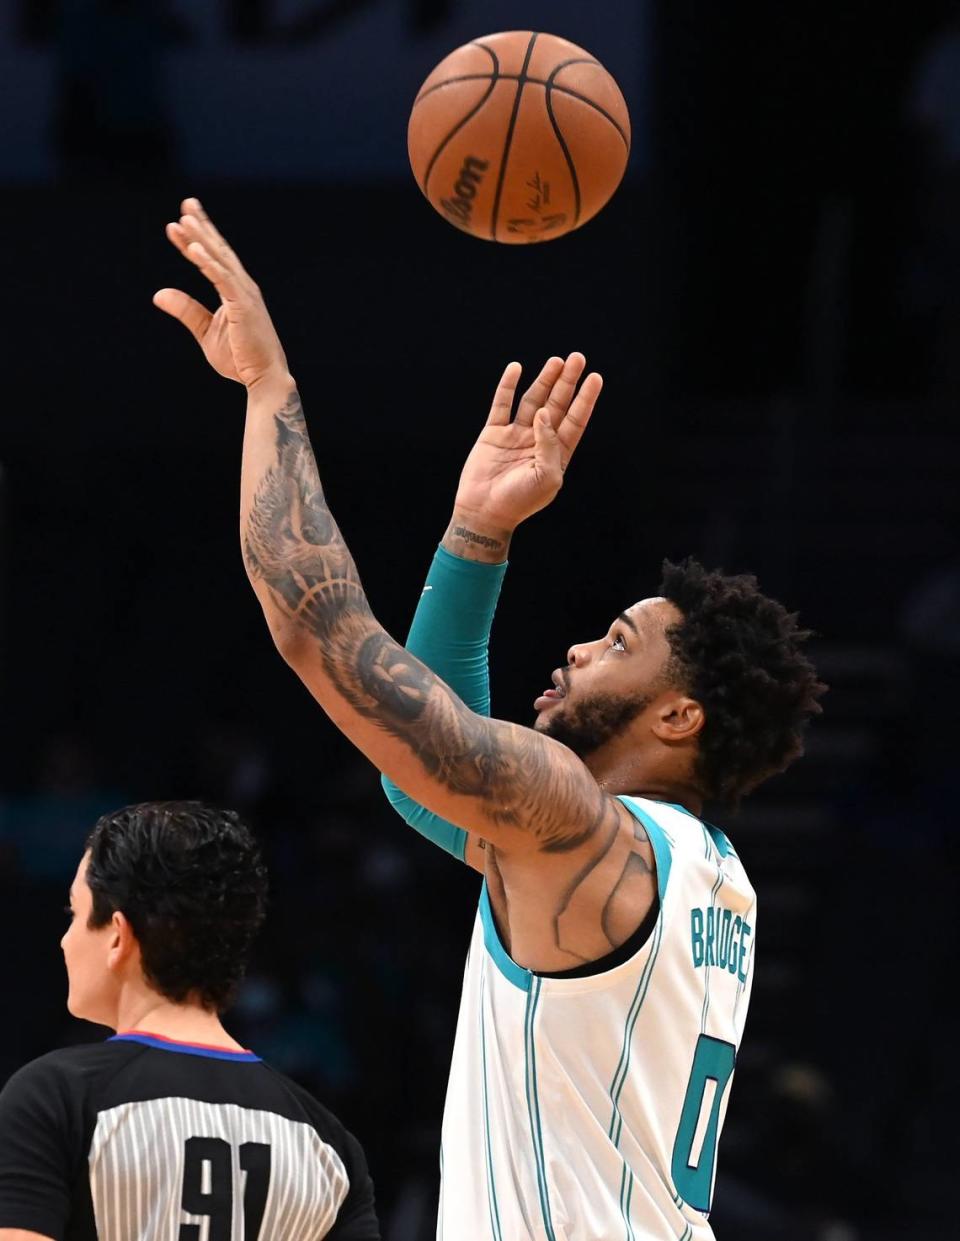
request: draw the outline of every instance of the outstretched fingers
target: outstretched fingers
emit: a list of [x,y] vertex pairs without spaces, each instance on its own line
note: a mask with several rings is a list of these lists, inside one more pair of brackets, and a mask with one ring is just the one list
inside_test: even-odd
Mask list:
[[186,257],[186,251],[191,239],[186,230],[180,222],[171,222],[166,225],[165,233],[167,237],[179,252]]
[[202,246],[211,259],[230,275],[236,285],[252,291],[255,286],[236,254],[213,223],[203,208],[198,199],[188,197],[181,205],[182,213],[179,224],[189,243],[195,242]]
[[199,269],[215,288],[224,304],[241,300],[246,290],[238,276],[212,255],[205,245],[198,241],[190,240],[183,252],[185,257]]
[[570,407],[576,393],[577,387],[586,366],[586,359],[582,353],[573,352],[566,359],[543,404],[549,416],[554,430],[558,430],[561,423]]
[[535,453],[534,465],[539,479],[557,489],[562,485],[562,478],[567,459],[557,434],[553,427],[549,411],[544,407],[536,413],[534,421]]
[[578,445],[592,415],[603,386],[602,376],[596,372],[591,372],[584,380],[574,400],[557,428],[557,433],[564,456],[564,468]]
[[496,390],[486,424],[487,426],[506,425],[510,423],[516,391],[522,372],[522,366],[516,362],[510,362],[506,367]]
[[559,357],[551,357],[547,361],[536,379],[521,399],[516,418],[517,425],[532,426],[536,412],[545,405],[552,389],[564,369],[564,360]]

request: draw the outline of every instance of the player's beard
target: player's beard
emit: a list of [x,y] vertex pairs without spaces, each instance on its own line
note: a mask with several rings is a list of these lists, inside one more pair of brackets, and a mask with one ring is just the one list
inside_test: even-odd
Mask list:
[[610,695],[593,695],[575,703],[562,700],[562,705],[547,712],[538,719],[536,726],[538,731],[564,744],[583,759],[594,753],[626,727],[649,706],[653,699],[651,695],[641,693],[631,697],[622,697]]

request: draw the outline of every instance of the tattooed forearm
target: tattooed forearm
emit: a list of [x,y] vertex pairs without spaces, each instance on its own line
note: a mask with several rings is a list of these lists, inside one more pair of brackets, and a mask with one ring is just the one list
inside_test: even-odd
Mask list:
[[245,560],[251,579],[265,581],[282,612],[321,639],[326,639],[344,610],[370,613],[355,564],[326,505],[298,394],[294,392],[275,418],[277,460],[260,481],[244,532]]
[[[298,395],[294,393],[274,419],[276,457],[260,479],[242,531],[247,573],[260,590],[271,623],[304,637],[339,696],[358,713],[403,743],[446,791],[476,799],[490,823],[532,830],[543,847],[558,850],[588,838],[610,812],[608,801],[576,765],[558,761],[556,749],[533,731],[473,714],[431,671],[387,634],[373,616],[352,558],[324,498]],[[571,806],[580,812],[571,818]]]

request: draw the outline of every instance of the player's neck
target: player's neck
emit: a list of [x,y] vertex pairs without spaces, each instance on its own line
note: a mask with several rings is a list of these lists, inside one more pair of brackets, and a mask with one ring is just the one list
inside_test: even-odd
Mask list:
[[698,817],[703,814],[703,798],[688,781],[673,778],[661,772],[647,768],[635,754],[627,756],[614,754],[602,749],[596,753],[587,757],[584,762],[604,791],[611,795],[633,795],[680,805]]
[[217,1013],[209,1011],[194,1003],[178,1004],[152,993],[122,997],[118,1009],[116,1028],[118,1032],[141,1032],[180,1042],[197,1044],[229,1050],[245,1050],[225,1030]]

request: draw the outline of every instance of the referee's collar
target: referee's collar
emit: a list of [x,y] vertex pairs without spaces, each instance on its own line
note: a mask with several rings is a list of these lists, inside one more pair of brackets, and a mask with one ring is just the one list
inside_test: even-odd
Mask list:
[[158,1050],[241,1063],[260,1062],[261,1058],[249,1050],[237,1051],[205,1044],[182,1041],[140,1030],[120,1031],[107,1041],[130,1042],[138,1043]]

